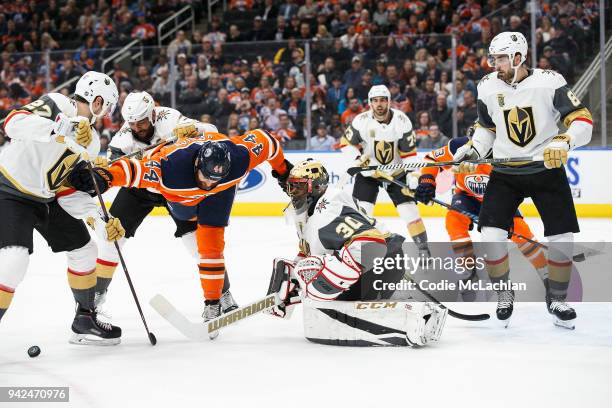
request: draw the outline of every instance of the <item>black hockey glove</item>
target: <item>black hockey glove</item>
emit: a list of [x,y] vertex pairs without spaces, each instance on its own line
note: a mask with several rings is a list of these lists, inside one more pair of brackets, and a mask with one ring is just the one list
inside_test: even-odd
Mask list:
[[420,176],[418,181],[419,183],[415,191],[414,198],[418,201],[422,202],[426,204],[430,202],[435,196],[436,186],[435,178],[430,174],[425,174]]
[[272,170],[272,176],[277,179],[279,185],[286,194],[287,192],[287,181],[290,172],[293,167],[292,163],[285,159],[286,171],[282,174],[278,173],[276,170]]
[[[92,174],[88,169],[88,165],[86,161],[80,161],[75,167],[68,177],[68,181],[72,187],[80,191],[88,192],[92,197],[96,195]],[[101,167],[93,167],[93,175],[100,190],[100,194],[106,192],[110,187],[112,180],[112,175],[108,170]]]

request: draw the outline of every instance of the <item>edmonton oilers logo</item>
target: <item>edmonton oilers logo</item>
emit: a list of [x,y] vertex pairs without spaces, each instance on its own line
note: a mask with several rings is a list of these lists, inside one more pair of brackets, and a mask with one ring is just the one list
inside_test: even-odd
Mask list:
[[265,174],[260,170],[255,168],[250,171],[246,177],[241,180],[238,186],[238,193],[245,193],[256,189],[264,185],[266,178]]
[[487,175],[475,174],[477,175],[472,175],[465,177],[464,182],[465,187],[476,195],[479,196],[483,196],[488,182],[490,177]]

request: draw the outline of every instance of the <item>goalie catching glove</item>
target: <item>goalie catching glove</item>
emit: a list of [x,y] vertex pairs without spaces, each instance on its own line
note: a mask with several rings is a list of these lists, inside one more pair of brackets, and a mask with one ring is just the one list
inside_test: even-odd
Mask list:
[[94,183],[94,177],[101,194],[107,191],[109,188],[113,178],[111,173],[106,168],[100,167],[93,167],[91,173],[89,170],[87,161],[80,161],[75,167],[68,177],[68,181],[72,187],[73,187],[77,190],[85,192],[93,196],[96,194]]
[[551,143],[546,146],[543,153],[543,158],[544,164],[547,169],[559,168],[567,163],[568,153],[571,147],[571,139],[569,135],[565,134],[561,134],[556,136],[552,139]]

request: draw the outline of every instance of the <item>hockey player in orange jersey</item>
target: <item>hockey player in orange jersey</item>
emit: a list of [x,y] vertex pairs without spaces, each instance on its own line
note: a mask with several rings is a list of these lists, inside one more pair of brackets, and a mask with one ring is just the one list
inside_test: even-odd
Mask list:
[[[197,220],[197,248],[199,260],[198,264],[205,303],[203,317],[205,321],[218,317],[222,312],[219,301],[222,294],[225,273],[224,248],[224,231],[227,224],[238,184],[251,170],[267,160],[273,168],[272,174],[283,188],[292,165],[285,159],[280,144],[264,130],[257,129],[240,136],[230,138],[220,133],[206,132],[201,137],[179,141],[173,145],[159,148],[141,160],[131,159],[122,159],[112,164],[108,169],[94,168],[96,180],[106,189],[113,186],[155,189],[166,198],[169,209],[176,218],[186,220]],[[83,169],[81,181],[75,188],[85,191],[91,191],[93,187],[90,175]]]
[[[490,164],[479,164],[473,172],[460,174],[455,174],[455,187],[451,205],[460,210],[466,211],[477,216],[479,214],[483,196],[492,168]],[[446,213],[445,224],[454,252],[467,258],[474,256],[472,241],[469,232],[472,228],[472,220],[467,216],[456,211],[449,211]],[[511,239],[518,247],[522,253],[533,266],[544,281],[547,276],[547,259],[542,247],[512,234]],[[435,180],[440,171],[440,167],[427,167],[422,170],[418,186],[415,193],[415,199],[427,204],[435,195],[436,184]],[[432,151],[426,155],[425,159],[431,161],[452,161],[454,152],[460,147],[469,142],[469,137],[454,138],[445,146]],[[533,233],[518,211],[514,218],[513,232],[524,237],[535,241]],[[450,166],[441,168],[449,171]]]

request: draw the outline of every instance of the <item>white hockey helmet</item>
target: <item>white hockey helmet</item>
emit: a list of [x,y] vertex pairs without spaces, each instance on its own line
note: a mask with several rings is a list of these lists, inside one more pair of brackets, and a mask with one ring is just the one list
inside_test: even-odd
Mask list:
[[[119,95],[117,87],[112,79],[106,74],[94,71],[88,71],[78,80],[76,85],[75,94],[82,98],[88,102],[90,111],[92,115],[91,123],[95,122],[95,120],[107,114],[112,114],[117,104]],[[101,112],[96,115],[93,111],[93,102],[99,95],[103,100],[103,108]]]
[[[528,44],[523,34],[519,32],[511,32],[509,31],[500,33],[493,38],[489,47],[488,60],[489,65],[494,68],[494,55],[508,55],[512,69],[516,69],[525,62],[528,50]],[[520,62],[515,67],[514,62],[515,55],[519,53],[521,57]]]
[[147,117],[152,125],[153,123],[153,113],[155,105],[154,101],[151,95],[144,91],[142,92],[131,92],[125,99],[121,111],[122,117],[126,122],[131,123],[139,121]]
[[368,103],[371,103],[371,99],[375,98],[376,97],[386,97],[390,102],[391,98],[391,95],[389,89],[384,85],[376,85],[372,86],[368,93]]

